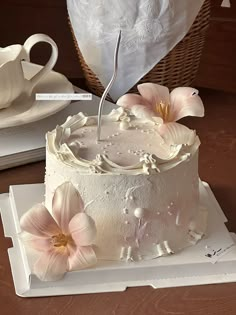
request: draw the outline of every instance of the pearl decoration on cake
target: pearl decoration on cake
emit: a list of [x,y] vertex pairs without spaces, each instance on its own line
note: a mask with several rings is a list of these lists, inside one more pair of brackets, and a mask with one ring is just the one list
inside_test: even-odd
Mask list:
[[127,208],[123,208],[123,212],[124,214],[128,214],[128,209]]
[[134,216],[139,219],[143,218],[145,214],[145,209],[143,208],[136,208],[134,211]]
[[174,203],[172,202],[169,203],[171,204],[167,206],[167,209],[171,209],[174,205]]

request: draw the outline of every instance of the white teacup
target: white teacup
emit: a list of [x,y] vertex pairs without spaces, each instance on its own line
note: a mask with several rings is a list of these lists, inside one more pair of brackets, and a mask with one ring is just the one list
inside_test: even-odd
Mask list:
[[[23,92],[30,96],[34,87],[48,72],[52,70],[57,60],[58,54],[58,49],[56,43],[48,36],[44,34],[34,34],[28,38],[25,42],[23,46],[18,44],[9,46],[4,48],[0,48],[0,109],[6,108],[10,106],[14,100],[16,100]],[[45,42],[51,45],[52,49],[51,54],[49,60],[43,68],[29,80],[25,79],[22,64],[22,60],[30,61],[30,51],[33,46],[39,42]]]

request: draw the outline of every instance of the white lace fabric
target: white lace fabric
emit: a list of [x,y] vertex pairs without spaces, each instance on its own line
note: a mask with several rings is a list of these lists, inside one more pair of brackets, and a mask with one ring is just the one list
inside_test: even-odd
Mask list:
[[70,19],[75,36],[86,63],[98,77],[102,84],[106,86],[110,80],[113,70],[113,58],[116,40],[120,29],[122,33],[118,62],[118,72],[116,81],[109,93],[113,99],[115,101],[132,87],[160,61],[185,36],[193,23],[204,1],[205,0],[67,0],[67,6]]

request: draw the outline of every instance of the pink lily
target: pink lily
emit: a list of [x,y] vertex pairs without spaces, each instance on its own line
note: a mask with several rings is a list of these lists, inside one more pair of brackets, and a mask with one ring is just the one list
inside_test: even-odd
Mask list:
[[97,259],[94,251],[91,245],[95,238],[96,234],[96,228],[93,219],[83,211],[84,207],[83,202],[79,193],[71,183],[67,182],[57,188],[54,194],[52,205],[52,212],[54,219],[44,205],[40,204],[36,205],[28,211],[21,217],[20,224],[22,230],[27,233],[23,233],[23,239],[28,246],[40,252],[40,256],[34,265],[34,272],[39,279],[43,281],[53,281],[61,279],[66,272],[86,268],[96,263]]
[[195,137],[195,132],[180,124],[176,123],[176,121],[186,116],[193,116],[204,117],[204,107],[196,89],[188,87],[180,87],[176,88],[170,93],[168,87],[150,83],[138,84],[138,90],[140,94],[128,94],[124,95],[118,99],[117,104],[130,110],[136,117],[153,121],[159,125],[159,131],[160,133],[168,144],[192,144]]

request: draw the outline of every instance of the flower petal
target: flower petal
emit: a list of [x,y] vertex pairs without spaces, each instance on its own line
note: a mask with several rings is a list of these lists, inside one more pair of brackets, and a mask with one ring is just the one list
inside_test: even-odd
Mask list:
[[203,117],[204,115],[204,107],[201,99],[198,95],[198,90],[188,87],[180,87],[173,90],[170,95],[171,113],[171,121],[176,121],[186,116],[190,116]]
[[59,280],[63,277],[67,270],[68,262],[68,257],[66,248],[62,251],[56,250],[58,251],[53,250],[43,253],[34,265],[34,269],[33,271],[38,278],[42,281],[54,281]]
[[152,120],[152,119],[156,114],[151,110],[145,106],[140,105],[136,105],[131,108],[131,113],[136,117],[140,119],[151,120]]
[[94,220],[89,216],[85,213],[79,213],[73,217],[69,224],[69,230],[72,237],[74,241],[77,246],[84,246],[91,245],[93,242],[96,236],[96,228]]
[[175,144],[177,145],[182,144],[192,145],[194,143],[196,136],[196,132],[183,125],[176,123],[172,122],[174,123],[167,123],[160,125],[159,124],[158,130],[160,134],[163,138],[164,139],[166,144],[170,145]]
[[61,186],[57,187],[57,188],[54,194],[52,204],[52,211],[54,216],[58,223],[58,224],[62,230],[63,233],[67,233],[69,230],[68,226],[70,221],[74,215],[78,213],[83,211],[84,205],[81,197],[79,193],[75,188],[72,183],[68,182],[64,182]]
[[168,105],[170,102],[169,89],[166,87],[161,85],[150,83],[146,83],[138,85],[138,90],[143,98],[147,101],[152,105],[152,109],[154,110],[156,109],[156,105],[160,104],[162,102]]
[[42,237],[36,236],[26,232],[22,232],[20,235],[20,238],[24,244],[26,246],[35,250],[40,251],[47,251],[51,249],[52,249],[51,237]]
[[150,104],[141,96],[137,94],[136,94],[129,93],[122,96],[118,99],[116,104],[125,108],[132,108],[132,106],[137,105],[143,105],[151,108],[151,104]]
[[71,252],[68,261],[69,265],[68,269],[69,271],[83,269],[91,266],[97,263],[97,258],[95,253],[92,247],[90,246],[82,246],[84,247],[79,247],[75,250],[71,250]]
[[55,221],[47,209],[41,204],[37,204],[29,210],[21,217],[20,222],[21,229],[31,234],[43,237],[47,237],[57,233],[60,233],[60,229]]

